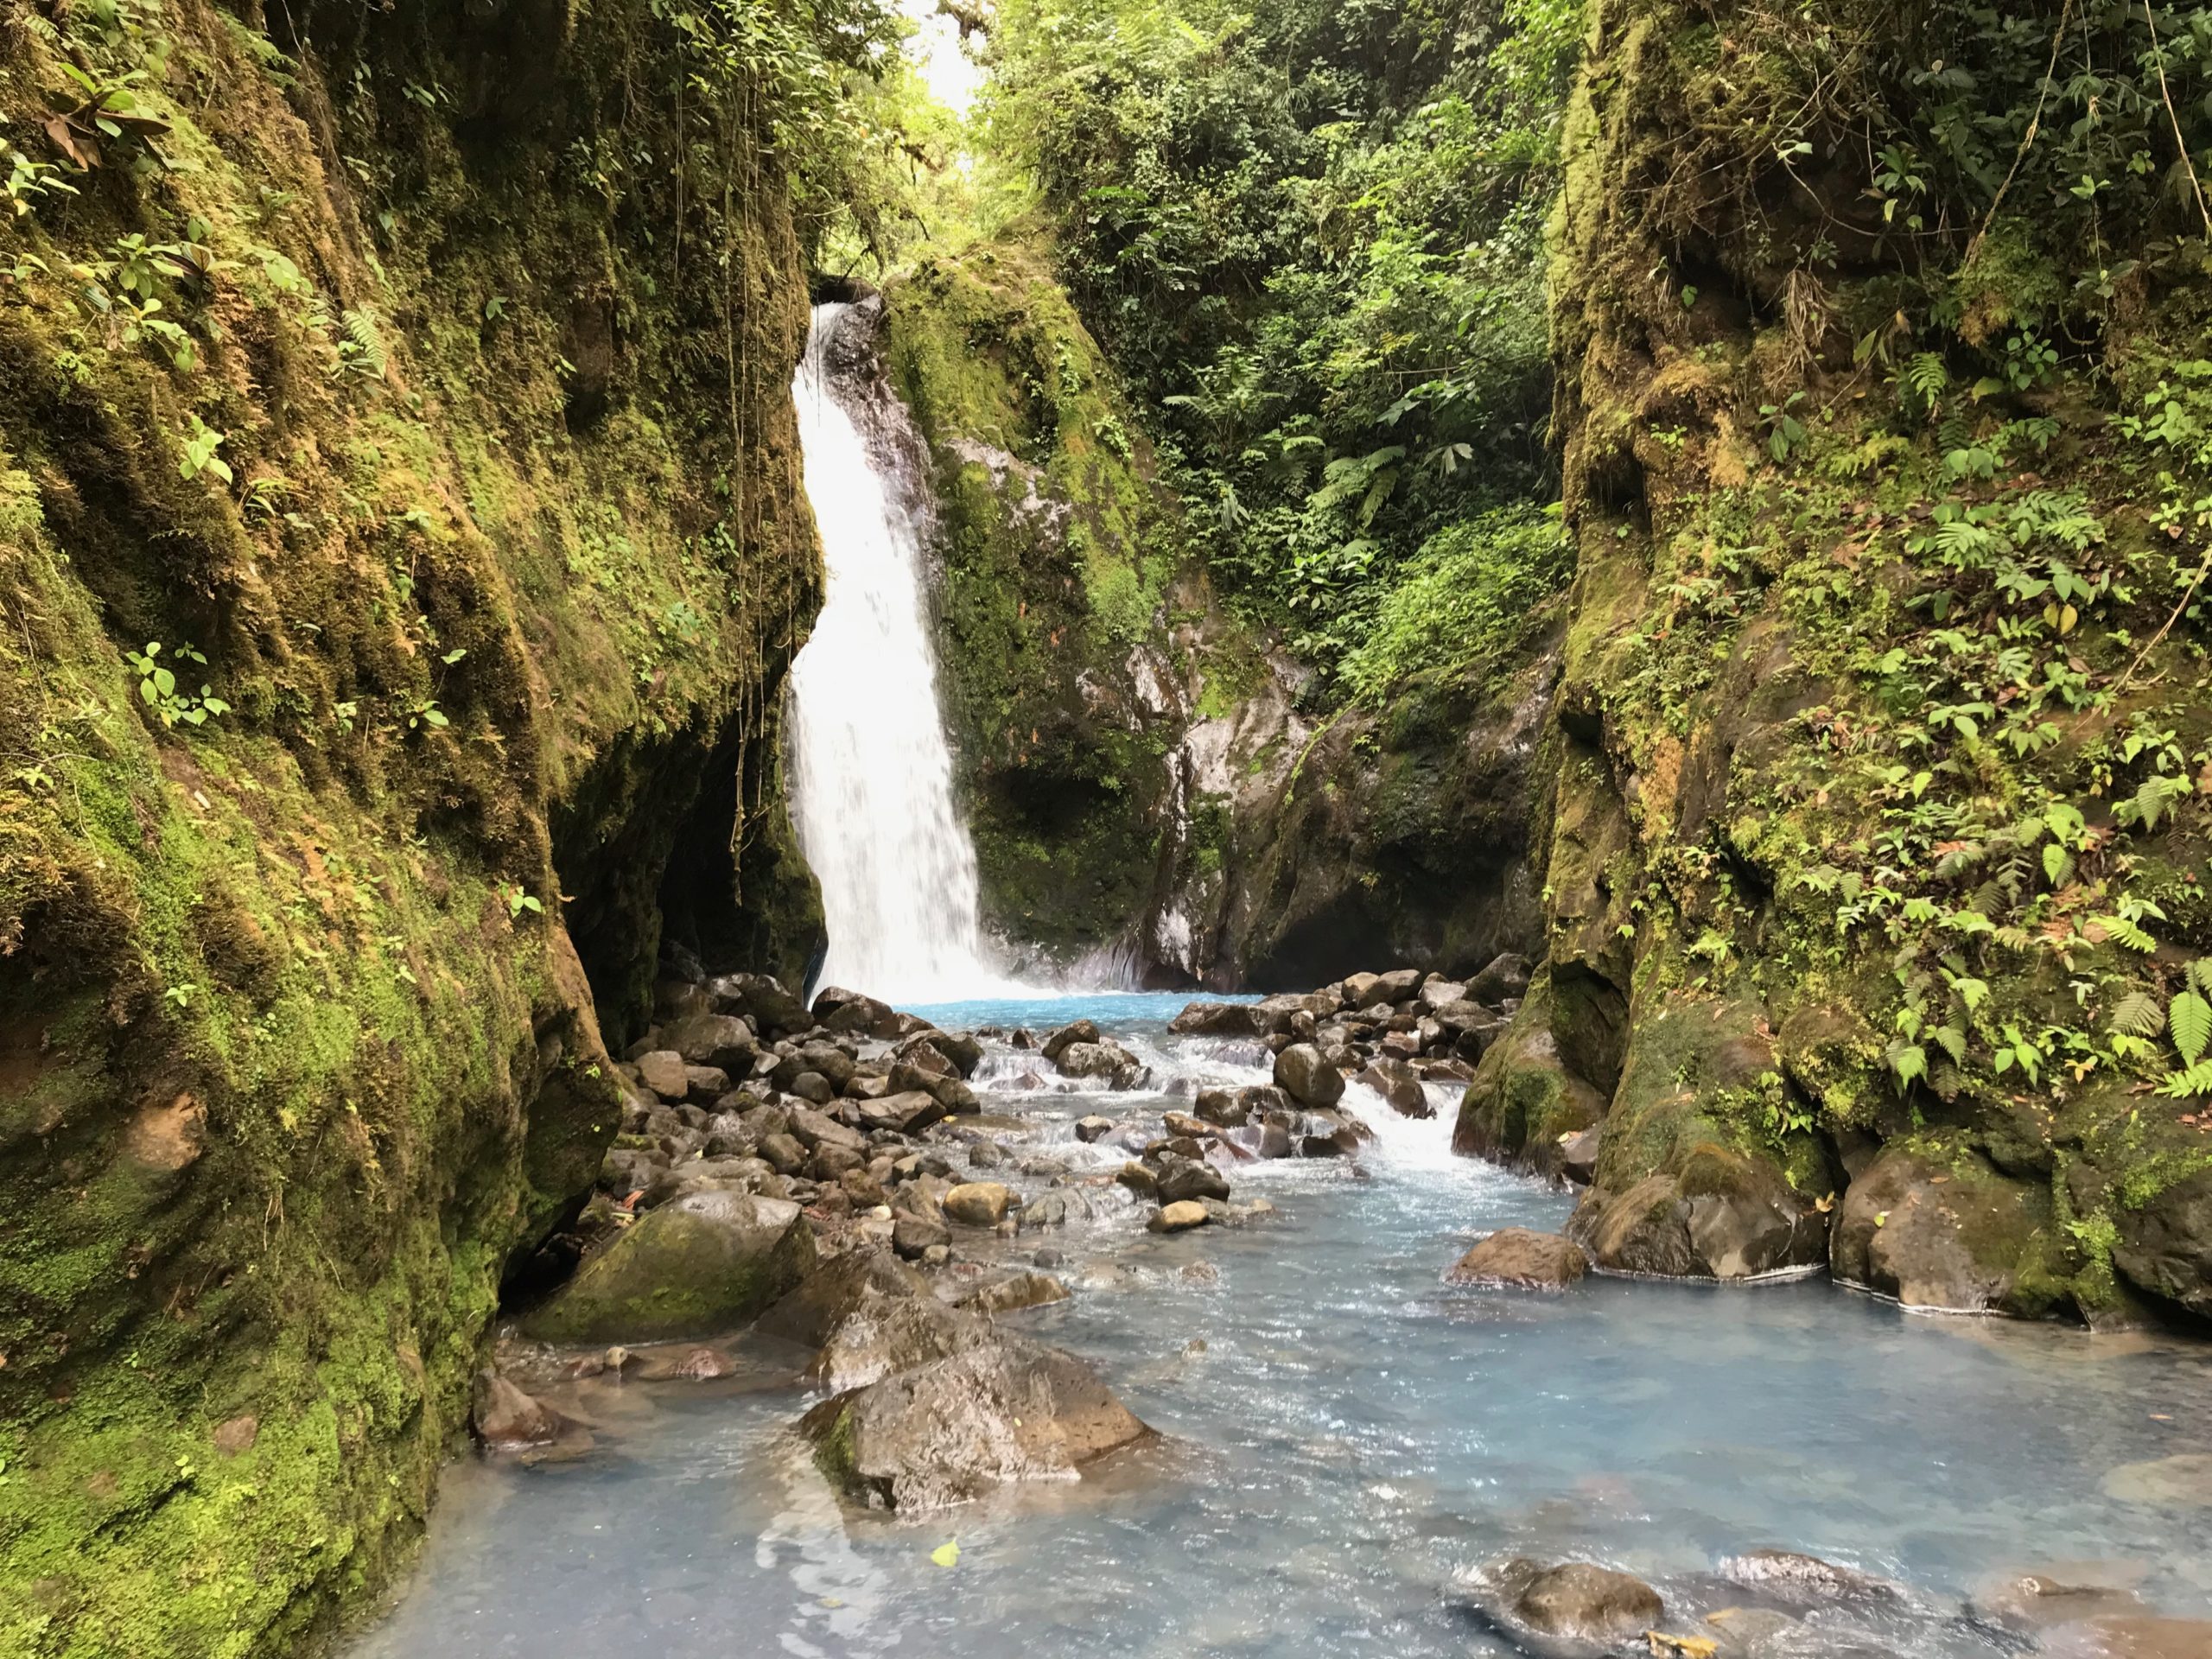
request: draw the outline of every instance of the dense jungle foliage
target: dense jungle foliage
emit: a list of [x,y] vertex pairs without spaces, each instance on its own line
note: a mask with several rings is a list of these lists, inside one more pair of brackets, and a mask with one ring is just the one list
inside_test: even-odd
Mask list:
[[[1537,511],[1551,493],[1542,228],[1558,185],[1560,118],[1580,29],[1572,0],[1408,6],[1267,0],[1249,8],[1135,0],[1103,6],[1016,0],[999,13],[986,138],[1033,181],[1067,286],[1145,408],[1157,411],[1156,437],[1211,567],[1266,620],[1288,625],[1301,651],[1354,690],[1375,691],[1407,668],[1478,655],[1558,585],[1564,569]],[[1402,578],[1422,592],[1495,593],[1495,614],[1382,602]]]

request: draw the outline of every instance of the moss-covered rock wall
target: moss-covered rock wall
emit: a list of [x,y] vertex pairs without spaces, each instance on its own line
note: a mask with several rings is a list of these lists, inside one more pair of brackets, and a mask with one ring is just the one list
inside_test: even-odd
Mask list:
[[[1554,332],[1567,509],[1580,557],[1553,722],[1558,791],[1540,859],[1550,967],[1467,1094],[1459,1143],[1540,1166],[1605,1101],[1604,1147],[1577,1226],[1630,1265],[1724,1274],[1795,1265],[1840,1212],[1838,1272],[1914,1298],[2109,1320],[2212,1307],[2203,995],[2212,931],[2205,881],[2212,748],[2207,628],[2207,220],[2189,154],[2206,139],[2193,71],[2163,94],[2145,16],[2042,5],[1996,13],[1873,3],[1597,0],[1568,130],[1568,181],[1554,226]],[[1959,99],[1987,117],[1973,144],[1945,144],[1942,123]],[[2086,123],[2076,118],[2077,71],[2104,78]]]
[[604,1048],[646,1010],[664,896],[681,899],[692,946],[786,969],[810,950],[808,886],[781,827],[773,709],[819,587],[786,391],[806,320],[800,252],[774,155],[771,91],[698,101],[670,26],[646,3],[223,7],[197,0],[120,0],[0,15],[0,124],[10,207],[0,221],[0,1652],[195,1656],[302,1652],[380,1581],[421,1526],[508,1262],[583,1192],[615,1123]]

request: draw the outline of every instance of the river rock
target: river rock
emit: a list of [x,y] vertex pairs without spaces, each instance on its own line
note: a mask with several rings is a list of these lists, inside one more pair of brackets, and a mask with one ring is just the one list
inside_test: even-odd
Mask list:
[[1161,1156],[1157,1191],[1162,1204],[1172,1205],[1181,1201],[1212,1198],[1227,1201],[1230,1192],[1230,1183],[1216,1168],[1204,1161],[1167,1154]]
[[1087,1144],[1095,1142],[1113,1132],[1117,1126],[1113,1119],[1092,1114],[1078,1120],[1074,1126],[1074,1133],[1077,1141]]
[[1068,1300],[1071,1294],[1065,1283],[1047,1274],[1022,1269],[987,1282],[959,1298],[959,1305],[991,1316]]
[[881,1096],[879,1099],[859,1102],[854,1110],[863,1128],[872,1131],[888,1130],[910,1136],[950,1116],[948,1108],[934,1096],[925,1091],[914,1090]]
[[789,1093],[817,1107],[827,1107],[838,1097],[836,1088],[820,1072],[806,1071],[798,1075],[789,1085]]
[[1005,1218],[1013,1197],[1009,1188],[999,1182],[970,1182],[957,1185],[945,1194],[941,1205],[948,1219],[969,1227],[994,1228]]
[[1095,1459],[1149,1433],[1083,1362],[1068,1354],[999,1333],[995,1340],[837,1395],[809,1412],[799,1427],[815,1446],[817,1463],[835,1487],[854,1502],[910,1512],[963,1503],[1000,1486],[1034,1479],[1065,1479]]
[[1466,1252],[1446,1274],[1447,1281],[1454,1284],[1557,1290],[1582,1279],[1589,1262],[1581,1248],[1562,1236],[1521,1229],[1505,1229],[1491,1233]]
[[756,1333],[818,1350],[829,1342],[841,1324],[872,1298],[931,1297],[931,1287],[918,1274],[880,1249],[861,1249],[844,1253],[820,1264],[816,1271],[776,1300],[760,1317],[755,1327]]
[[1608,1652],[1662,1622],[1664,1605],[1656,1590],[1632,1576],[1589,1562],[1573,1561],[1548,1567],[1525,1559],[1516,1559],[1486,1568],[1468,1581],[1476,1602],[1504,1631],[1523,1645],[1548,1652],[1558,1649],[1541,1638],[1560,1639]]
[[1719,1576],[1734,1584],[1817,1599],[1856,1597],[1893,1599],[1898,1594],[1897,1586],[1885,1580],[1805,1554],[1762,1547],[1723,1560],[1716,1568]]
[[749,1075],[759,1049],[751,1027],[739,1016],[702,1012],[690,1015],[663,1029],[659,1046],[677,1052],[686,1063],[719,1068],[735,1077]]
[[1796,1194],[1773,1164],[1707,1143],[1691,1151],[1679,1173],[1652,1174],[1618,1194],[1593,1185],[1585,1192],[1565,1231],[1587,1252],[1593,1264],[1607,1270],[1684,1278],[1742,1279],[1818,1265],[1827,1254],[1827,1216]]
[[907,1260],[921,1259],[934,1246],[949,1246],[950,1240],[950,1230],[941,1218],[909,1211],[894,1212],[892,1246],[898,1255]]
[[932,1027],[901,1045],[900,1052],[903,1058],[924,1045],[950,1060],[962,1078],[970,1077],[980,1065],[983,1052],[981,1043],[971,1034],[965,1033],[948,1033]]
[[1557,1170],[1562,1178],[1577,1185],[1586,1185],[1592,1182],[1602,1144],[1603,1127],[1600,1123],[1582,1130],[1562,1134],[1557,1139],[1558,1154]]
[[[881,1001],[864,995],[855,995],[821,1020],[824,1030],[886,1039],[899,1035],[902,1023],[897,1013]],[[819,1014],[819,998],[816,1008]]]
[[1388,1104],[1402,1116],[1420,1119],[1433,1118],[1436,1111],[1427,1097],[1419,1075],[1403,1058],[1376,1058],[1358,1074],[1355,1081],[1381,1095]]
[[792,1107],[788,1113],[789,1132],[792,1137],[811,1150],[818,1151],[824,1146],[842,1147],[858,1154],[865,1146],[865,1137],[858,1131],[820,1112],[804,1107]]
[[2063,1252],[2048,1179],[2023,1180],[2003,1174],[1956,1134],[1932,1134],[1889,1143],[1846,1191],[1831,1243],[1830,1268],[1837,1280],[1894,1297],[1907,1306],[1961,1312],[1999,1311],[2037,1318],[2055,1312],[2054,1281],[2063,1273]]
[[789,1093],[796,1078],[807,1071],[817,1072],[839,1089],[855,1075],[857,1065],[852,1056],[833,1043],[811,1041],[801,1045],[779,1059],[768,1076],[772,1087]]
[[673,1049],[659,1049],[640,1055],[635,1063],[641,1083],[664,1101],[680,1101],[684,1099],[690,1088],[683,1057]]
[[1423,1011],[1433,1014],[1438,1010],[1467,1001],[1467,986],[1463,982],[1433,978],[1422,984],[1416,999]]
[[810,1030],[816,1022],[805,1004],[772,976],[752,974],[735,974],[711,979],[705,986],[711,1000],[723,1011],[744,1014],[763,1036]]
[[1414,997],[1427,976],[1421,969],[1407,968],[1390,970],[1376,976],[1372,993],[1375,1001],[1394,1006],[1407,1001]]
[[550,1445],[560,1436],[564,1419],[494,1370],[486,1369],[477,1372],[473,1387],[471,1427],[480,1440],[493,1450],[507,1450]]
[[803,1144],[788,1133],[775,1133],[762,1137],[757,1146],[758,1155],[780,1175],[795,1175],[805,1166],[808,1154]]
[[817,1262],[812,1232],[797,1204],[723,1190],[690,1194],[642,1217],[584,1265],[551,1299],[522,1321],[523,1333],[539,1341],[597,1344],[702,1338],[733,1330],[750,1319],[809,1274]]
[[1202,1202],[1183,1200],[1163,1205],[1147,1224],[1150,1230],[1161,1233],[1171,1233],[1186,1230],[1207,1224],[1211,1214]]
[[1125,1091],[1141,1087],[1149,1076],[1148,1069],[1130,1052],[1112,1041],[1077,1041],[1064,1046],[1053,1058],[1063,1076],[1082,1078],[1104,1078],[1114,1090]]
[[1531,982],[1531,966],[1527,958],[1511,951],[1497,955],[1466,984],[1465,990],[1467,999],[1495,1007],[1507,999],[1526,996]]
[[1294,1044],[1274,1057],[1274,1083],[1300,1104],[1315,1109],[1333,1107],[1344,1094],[1343,1075],[1325,1059],[1319,1049],[1310,1044]]
[[889,1075],[890,1088],[897,1092],[918,1091],[931,1095],[950,1113],[975,1114],[981,1111],[980,1101],[971,1088],[957,1075],[928,1071],[906,1061],[893,1064]]
[[1170,1032],[1181,1034],[1255,1038],[1266,1035],[1270,1028],[1268,1017],[1254,1004],[1195,1001],[1190,1003],[1170,1022]]
[[1057,1063],[1062,1052],[1071,1045],[1078,1043],[1096,1045],[1101,1039],[1101,1033],[1096,1023],[1085,1018],[1056,1029],[1046,1036],[1039,1048],[1044,1059]]

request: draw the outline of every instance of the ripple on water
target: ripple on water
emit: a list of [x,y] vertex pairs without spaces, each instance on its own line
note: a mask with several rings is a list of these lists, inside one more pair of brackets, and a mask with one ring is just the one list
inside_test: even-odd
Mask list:
[[[1503,1225],[1557,1227],[1570,1205],[1562,1194],[1448,1154],[1449,1099],[1433,1121],[1402,1120],[1359,1098],[1378,1134],[1357,1173],[1333,1160],[1244,1166],[1237,1185],[1283,1207],[1268,1225],[1154,1238],[1114,1188],[1096,1220],[1050,1236],[1077,1296],[1014,1319],[1088,1357],[1164,1439],[1070,1486],[1031,1491],[918,1522],[841,1513],[788,1430],[803,1402],[784,1392],[632,1386],[600,1398],[598,1454],[580,1465],[531,1469],[465,1461],[450,1471],[422,1563],[393,1615],[355,1645],[354,1659],[599,1652],[739,1659],[753,1655],[1349,1655],[1405,1659],[1505,1649],[1446,1599],[1455,1570],[1499,1554],[1597,1557],[1649,1579],[1695,1615],[1743,1594],[1707,1577],[1725,1557],[1764,1544],[1809,1551],[1897,1581],[1904,1599],[1853,1618],[1899,1659],[1974,1659],[2013,1649],[1959,1611],[1993,1573],[2117,1574],[2161,1611],[2211,1616],[2212,1357],[2200,1347],[1910,1314],[1816,1281],[1729,1289],[1590,1280],[1561,1297],[1453,1291],[1440,1277],[1471,1234]],[[1159,1111],[1168,1071],[1224,1083],[1259,1080],[1255,1062],[1165,1033],[1180,999],[1126,996],[931,1010],[940,1022],[1048,1027],[1090,1016],[1156,1066],[1148,1095],[994,1095],[1059,1157],[1089,1170],[1122,1155],[1072,1140],[1075,1117]],[[957,1537],[957,1565],[937,1567],[930,1552]]]

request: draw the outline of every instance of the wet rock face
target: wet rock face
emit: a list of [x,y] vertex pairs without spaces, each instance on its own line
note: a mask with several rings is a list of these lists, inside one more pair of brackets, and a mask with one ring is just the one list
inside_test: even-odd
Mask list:
[[2119,1205],[2116,1221],[2119,1237],[2113,1250],[2114,1264],[2135,1283],[2198,1315],[2212,1318],[2212,1167],[2167,1185],[2139,1206]]
[[1586,1249],[1593,1264],[1613,1271],[1681,1278],[1741,1279],[1818,1266],[1827,1258],[1827,1218],[1814,1204],[1800,1197],[1770,1164],[1715,1147],[1700,1148],[1681,1174],[1653,1174],[1618,1194],[1592,1186],[1567,1224],[1567,1236]]
[[1151,1432],[1116,1399],[1089,1366],[1071,1356],[1000,1333],[993,1340],[839,1395],[810,1412],[801,1425],[827,1478],[849,1498],[873,1506],[915,1512],[964,1503],[1004,1485],[1031,1480],[1065,1478],[1088,1463]]
[[1548,1567],[1522,1557],[1489,1565],[1462,1576],[1461,1587],[1478,1610],[1515,1643],[1531,1654],[1586,1659],[1628,1650],[1626,1644],[1661,1624],[1666,1609],[1658,1592],[1632,1576],[1593,1563],[1573,1561]]
[[1866,1287],[1913,1306],[1957,1312],[1997,1311],[2035,1317],[2049,1315],[2059,1303],[2063,1252],[2048,1185],[2005,1177],[1955,1135],[1934,1135],[1889,1145],[1851,1185],[1836,1220],[1830,1269],[1843,1282]]
[[583,1344],[634,1343],[713,1335],[735,1329],[759,1313],[804,1277],[815,1262],[814,1236],[796,1204],[738,1192],[709,1192],[681,1198],[640,1217],[522,1324],[525,1334],[546,1341]]
[[1581,1279],[1588,1269],[1588,1259],[1580,1246],[1560,1236],[1520,1229],[1504,1229],[1490,1235],[1467,1251],[1446,1274],[1447,1282],[1461,1285],[1550,1290],[1562,1289]]

